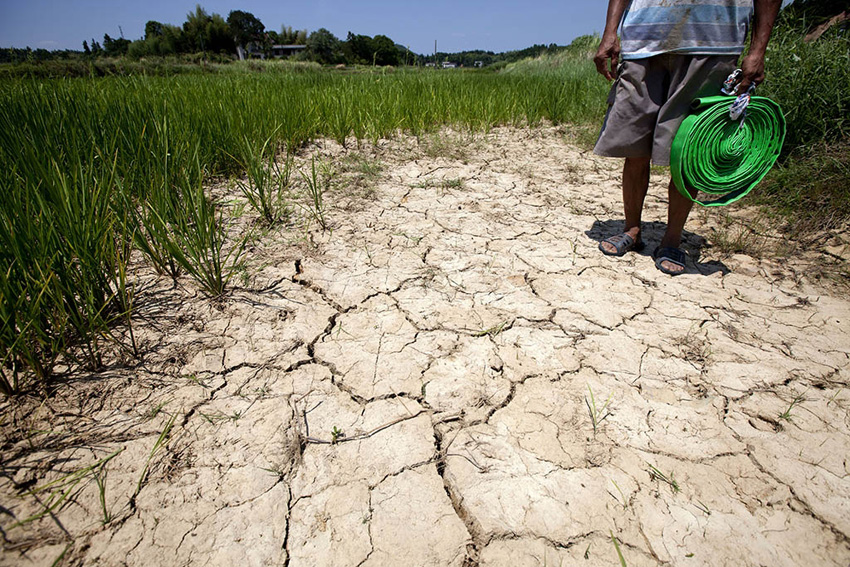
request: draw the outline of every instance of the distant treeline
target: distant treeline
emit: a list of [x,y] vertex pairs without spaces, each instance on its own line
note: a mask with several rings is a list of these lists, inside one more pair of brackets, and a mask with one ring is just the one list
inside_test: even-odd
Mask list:
[[501,63],[505,64],[515,62],[527,58],[537,57],[546,53],[553,54],[566,48],[563,46],[559,46],[553,43],[548,45],[537,44],[524,49],[498,53],[480,50],[458,52],[458,53],[439,52],[419,57],[422,63],[433,63],[440,64],[444,62],[451,62],[463,67],[488,66]]
[[[219,14],[209,14],[198,4],[194,11],[187,14],[186,21],[180,26],[154,21],[146,22],[144,37],[132,41],[122,37],[114,38],[105,33],[101,42],[93,38],[82,41],[82,50],[57,50],[9,48],[0,50],[0,63],[37,63],[51,61],[89,61],[100,58],[125,57],[135,59],[202,54],[207,58],[217,61],[284,56],[301,61],[311,61],[323,64],[411,65],[449,62],[463,67],[488,66],[500,63],[504,64],[562,49],[556,45],[536,45],[522,50],[497,53],[490,51],[468,51],[457,53],[416,54],[384,35],[369,36],[349,33],[343,41],[325,28],[310,32],[282,25],[280,31],[268,30],[258,18],[249,12],[238,10],[231,11],[226,18]],[[290,46],[290,49],[276,49],[275,46]]]

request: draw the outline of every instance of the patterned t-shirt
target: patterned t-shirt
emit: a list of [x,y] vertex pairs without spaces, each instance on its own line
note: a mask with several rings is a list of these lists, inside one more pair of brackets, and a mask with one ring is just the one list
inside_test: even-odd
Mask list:
[[622,59],[639,59],[670,52],[693,54],[738,55],[744,50],[744,44],[753,11],[753,0],[632,0],[624,14],[620,30]]

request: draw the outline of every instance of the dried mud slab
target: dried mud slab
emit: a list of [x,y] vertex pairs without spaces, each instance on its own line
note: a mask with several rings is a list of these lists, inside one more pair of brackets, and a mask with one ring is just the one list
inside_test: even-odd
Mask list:
[[[322,159],[336,171],[325,197],[331,232],[305,224],[267,229],[251,245],[246,267],[223,300],[204,300],[189,281],[165,282],[140,265],[135,332],[143,358],[114,357],[102,373],[73,376],[46,400],[26,399],[4,404],[2,497],[3,565],[130,565],[447,566],[616,565],[623,556],[628,565],[848,565],[850,561],[850,301],[832,274],[848,268],[834,248],[846,235],[831,235],[825,248],[782,260],[724,253],[719,245],[734,220],[759,224],[746,209],[694,212],[683,242],[689,257],[687,273],[674,279],[656,270],[649,252],[660,238],[666,213],[666,178],[654,172],[645,215],[647,252],[612,259],[598,252],[598,241],[621,231],[619,164],[576,149],[566,128],[502,128],[477,136],[451,130],[348,148],[324,141],[307,149],[296,165]],[[212,189],[224,202],[239,203],[239,193],[225,182]],[[251,212],[232,220],[234,236],[257,224]],[[780,236],[759,228],[759,242],[778,241]]]

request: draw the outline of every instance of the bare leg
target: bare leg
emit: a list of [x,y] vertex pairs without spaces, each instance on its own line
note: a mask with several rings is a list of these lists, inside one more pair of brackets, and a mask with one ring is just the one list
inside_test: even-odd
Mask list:
[[[692,201],[686,198],[680,193],[671,179],[668,189],[668,219],[666,231],[661,241],[661,247],[669,247],[678,248],[680,244],[683,230],[690,211],[693,205]],[[661,262],[666,269],[679,272],[684,270],[680,266],[667,262]]]
[[[650,157],[644,158],[626,158],[623,170],[623,183],[622,187],[625,217],[625,232],[635,239],[635,242],[640,242],[641,220],[641,215],[644,202],[647,193],[650,175]],[[604,242],[600,245],[607,251],[612,253],[616,252],[616,248],[610,243]]]

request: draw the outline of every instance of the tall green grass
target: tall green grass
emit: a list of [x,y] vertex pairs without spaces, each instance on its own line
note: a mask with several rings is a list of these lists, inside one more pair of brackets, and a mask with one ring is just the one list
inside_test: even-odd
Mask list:
[[815,41],[805,42],[801,32],[779,28],[770,43],[766,57],[766,81],[758,90],[758,94],[770,97],[779,103],[784,112],[788,128],[784,150],[786,155],[801,147],[825,142],[830,143],[850,137],[850,34],[834,28]]
[[[241,242],[226,242],[221,212],[203,191],[204,180],[213,175],[232,175],[247,169],[251,179],[243,190],[269,223],[283,215],[279,200],[284,188],[258,184],[280,182],[280,175],[263,178],[273,167],[269,157],[292,152],[317,137],[331,137],[343,145],[388,137],[404,131],[422,135],[444,125],[477,131],[503,125],[596,121],[604,110],[604,81],[598,81],[590,61],[583,59],[552,69],[508,73],[413,71],[344,74],[269,64],[262,71],[150,76],[62,79],[0,79],[0,157],[0,182],[5,194],[0,206],[0,392],[8,395],[48,379],[56,363],[100,367],[105,344],[134,351],[132,335],[113,331],[119,323],[129,326],[134,302],[133,283],[127,276],[131,250],[140,250],[155,269],[173,279],[188,273],[210,297],[222,294],[242,252]],[[316,210],[324,225],[324,206],[319,199]]]
[[814,41],[807,42],[803,39],[807,29],[802,22],[793,21],[787,16],[781,17],[768,49],[766,64],[766,81],[757,91],[775,100],[782,107],[787,123],[787,133],[780,161],[753,194],[753,201],[764,206],[769,212],[777,217],[784,232],[804,244],[824,231],[841,227],[850,221],[850,34],[836,26]]

